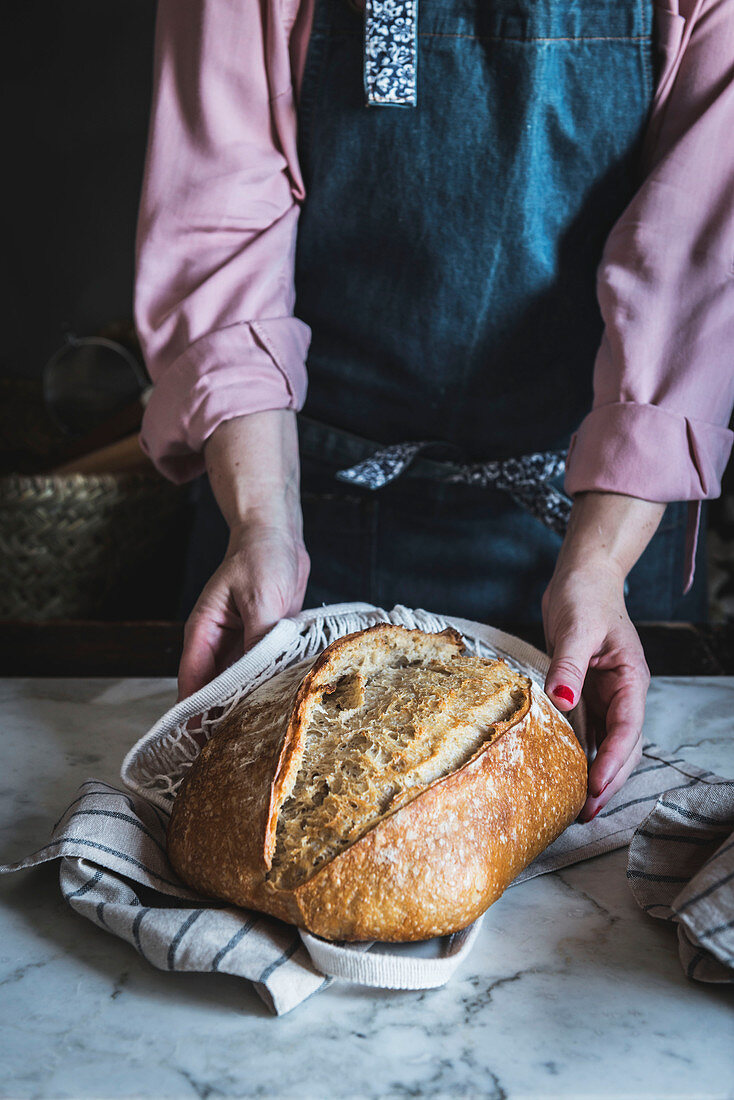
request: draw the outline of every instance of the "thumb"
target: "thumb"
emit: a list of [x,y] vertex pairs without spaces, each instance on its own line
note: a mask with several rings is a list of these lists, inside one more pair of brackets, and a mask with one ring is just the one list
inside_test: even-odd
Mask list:
[[578,703],[593,650],[592,640],[577,633],[570,633],[557,638],[545,683],[545,691],[560,711],[569,711]]

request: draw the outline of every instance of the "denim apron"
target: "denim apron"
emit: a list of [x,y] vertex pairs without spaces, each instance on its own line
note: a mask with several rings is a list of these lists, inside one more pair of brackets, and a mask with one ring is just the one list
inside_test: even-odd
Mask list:
[[[490,468],[530,454],[562,454],[592,402],[592,371],[603,328],[594,282],[605,238],[638,186],[641,145],[657,77],[652,0],[418,0],[367,0],[367,21],[358,0],[317,0],[299,103],[298,150],[306,191],[297,234],[295,311],[311,328],[308,399],[300,419],[304,529],[312,566],[306,605],[360,598],[388,607],[398,602],[492,622],[529,622],[539,619],[541,594],[551,575],[561,541],[560,526],[541,522],[508,487],[455,476],[457,469]],[[682,592],[686,505],[674,503],[627,583],[628,610],[637,619],[705,618],[704,569],[699,561],[697,584],[684,599]],[[407,10],[414,54],[401,100],[383,96],[369,32],[384,34]],[[405,440],[425,442],[400,474],[375,492],[339,472]],[[562,466],[549,463],[542,478],[549,491],[562,488]]]

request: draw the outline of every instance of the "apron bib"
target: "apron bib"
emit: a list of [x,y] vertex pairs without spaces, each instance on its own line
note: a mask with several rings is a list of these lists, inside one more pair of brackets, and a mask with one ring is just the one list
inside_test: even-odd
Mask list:
[[296,314],[312,327],[306,416],[378,443],[440,439],[455,446],[471,462],[567,447],[571,434],[591,406],[593,365],[603,329],[594,277],[606,236],[637,188],[639,153],[654,90],[652,0],[420,0],[418,20],[417,107],[365,107],[363,80],[364,18],[348,0],[317,0],[299,107],[299,155],[307,194],[299,219],[296,255]]

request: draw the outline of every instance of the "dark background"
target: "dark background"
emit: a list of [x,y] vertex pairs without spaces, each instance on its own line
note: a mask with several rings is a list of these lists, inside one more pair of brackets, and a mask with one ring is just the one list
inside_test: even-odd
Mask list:
[[2,291],[6,321],[0,369],[5,376],[39,377],[46,359],[62,344],[64,323],[80,335],[90,335],[111,321],[132,318],[135,228],[145,152],[152,79],[155,0],[74,0],[70,2],[25,0],[3,19],[6,29],[2,76],[3,92],[4,199],[2,205]]

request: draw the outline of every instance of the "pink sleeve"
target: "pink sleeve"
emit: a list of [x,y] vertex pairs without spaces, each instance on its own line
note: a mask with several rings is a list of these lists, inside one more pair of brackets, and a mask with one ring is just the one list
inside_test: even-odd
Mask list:
[[[727,427],[734,403],[734,0],[680,0],[687,18],[673,10],[656,12],[665,45],[666,60],[657,92],[646,141],[644,182],[616,224],[607,240],[598,272],[598,298],[606,327],[595,364],[593,408],[571,440],[565,486],[570,493],[593,489],[617,492],[653,501],[700,500],[717,496],[734,437]],[[692,582],[693,556],[700,505],[691,505],[687,587]]]
[[301,408],[306,394],[305,359],[310,339],[310,328],[294,316],[293,270],[296,229],[303,187],[296,156],[296,119],[288,37],[300,0],[159,0],[156,21],[152,106],[136,239],[135,323],[154,388],[144,416],[140,442],[162,473],[175,482],[183,482],[203,471],[202,447],[219,423],[245,413],[276,408]]

